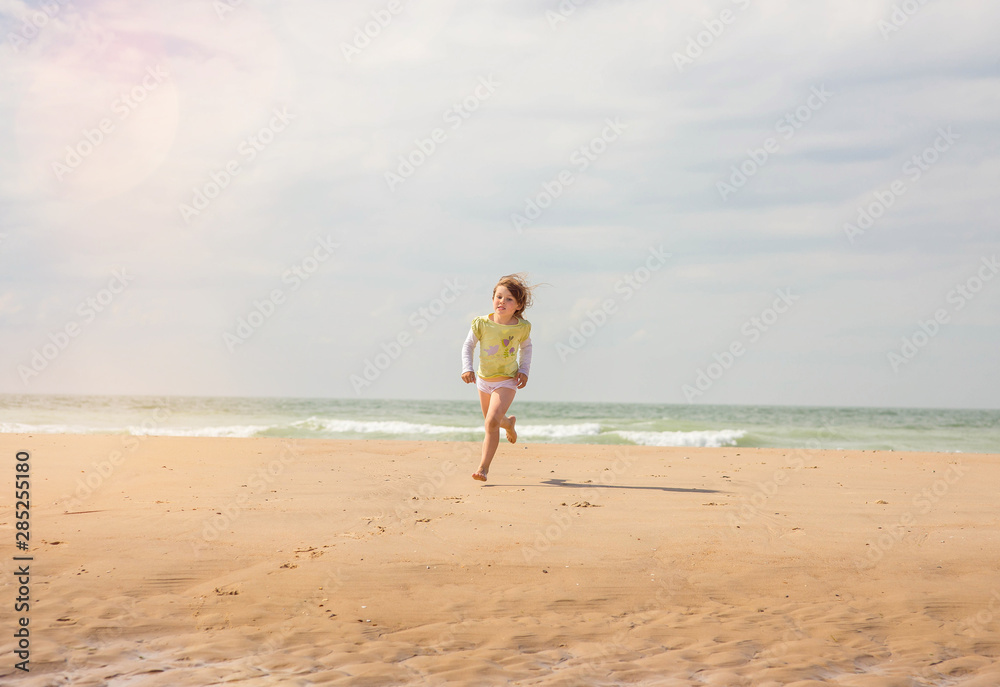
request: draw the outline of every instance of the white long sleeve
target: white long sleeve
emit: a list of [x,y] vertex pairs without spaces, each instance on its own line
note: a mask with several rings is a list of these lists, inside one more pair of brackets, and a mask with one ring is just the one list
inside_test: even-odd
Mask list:
[[517,372],[529,375],[532,353],[532,344],[529,336],[520,344],[519,368]]
[[473,361],[473,352],[478,341],[478,339],[470,328],[469,333],[462,347],[462,360],[463,372],[474,372]]

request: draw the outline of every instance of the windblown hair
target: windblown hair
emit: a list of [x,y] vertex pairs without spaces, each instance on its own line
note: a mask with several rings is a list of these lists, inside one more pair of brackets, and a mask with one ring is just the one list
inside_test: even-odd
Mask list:
[[493,289],[494,296],[498,286],[505,286],[519,306],[515,313],[516,317],[521,318],[523,311],[532,305],[532,290],[536,287],[528,285],[523,273],[517,273],[501,277]]

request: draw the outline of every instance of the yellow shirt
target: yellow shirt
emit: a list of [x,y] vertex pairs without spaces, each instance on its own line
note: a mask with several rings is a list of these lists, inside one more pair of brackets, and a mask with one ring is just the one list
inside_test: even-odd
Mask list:
[[490,316],[482,316],[474,319],[471,328],[480,345],[479,369],[478,376],[482,378],[499,377],[497,376],[514,377],[518,372],[518,362],[517,353],[521,343],[529,338],[532,324],[522,318],[514,325],[501,325],[493,321]]

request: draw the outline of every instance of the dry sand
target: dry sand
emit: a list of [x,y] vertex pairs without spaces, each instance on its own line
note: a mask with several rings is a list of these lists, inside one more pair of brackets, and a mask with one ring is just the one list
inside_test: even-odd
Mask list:
[[[9,479],[0,494],[6,570],[1,589],[0,682],[30,685],[495,685],[837,685],[873,687],[912,685],[1000,686],[1000,534],[995,489],[1000,483],[1000,455],[502,444],[486,485],[471,480],[480,448],[471,443],[2,435],[0,442]],[[30,673],[14,670],[15,614],[13,463],[18,450],[31,454]]]

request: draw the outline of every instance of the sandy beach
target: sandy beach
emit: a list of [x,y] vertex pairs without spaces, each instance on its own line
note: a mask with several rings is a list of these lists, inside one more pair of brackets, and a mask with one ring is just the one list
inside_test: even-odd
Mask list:
[[[473,443],[32,435],[1,435],[8,481],[0,499],[5,558],[0,682],[28,685],[494,685],[843,685],[853,687],[936,685],[990,687],[1000,684],[1000,532],[995,490],[1000,481],[1000,455],[727,448],[709,449],[502,443],[486,485],[471,480],[480,449]],[[17,451],[30,453],[30,549],[15,550],[14,468]],[[19,587],[13,556],[30,556],[30,611],[12,611]],[[30,672],[17,671],[17,622],[30,619]]]

